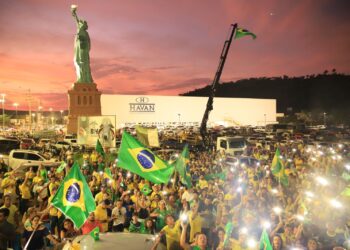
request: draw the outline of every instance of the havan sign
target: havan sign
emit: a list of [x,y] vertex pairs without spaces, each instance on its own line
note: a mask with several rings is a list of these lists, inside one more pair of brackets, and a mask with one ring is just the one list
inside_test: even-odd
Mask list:
[[155,104],[153,103],[149,103],[149,98],[147,97],[139,97],[134,100],[137,102],[133,103],[129,103],[129,111],[132,112],[155,112]]

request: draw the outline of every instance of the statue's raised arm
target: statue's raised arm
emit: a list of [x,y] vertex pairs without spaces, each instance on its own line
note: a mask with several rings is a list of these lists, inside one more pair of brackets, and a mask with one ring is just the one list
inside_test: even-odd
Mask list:
[[75,51],[74,58],[74,62],[76,70],[77,78],[77,83],[94,83],[91,75],[89,54],[90,48],[90,40],[89,35],[87,31],[88,27],[87,22],[81,19],[79,19],[76,13],[77,8],[76,4],[71,6],[71,11],[77,25],[77,33],[75,39],[75,45],[74,47]]

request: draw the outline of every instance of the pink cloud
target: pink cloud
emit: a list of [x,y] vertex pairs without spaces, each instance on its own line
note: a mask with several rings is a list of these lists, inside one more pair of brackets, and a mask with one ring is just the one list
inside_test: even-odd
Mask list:
[[[222,76],[223,82],[248,77],[288,75],[303,75],[321,72],[325,69],[335,68],[340,72],[350,73],[349,44],[350,44],[349,21],[346,10],[349,4],[341,2],[317,1],[269,0],[265,1],[257,0],[246,1],[236,0],[200,1],[168,1],[156,0],[151,4],[144,0],[100,2],[87,0],[78,2],[78,15],[88,21],[90,37],[92,41],[91,58],[92,75],[99,88],[107,93],[125,93],[174,95],[204,86],[213,79],[219,60],[222,47],[231,23],[235,22],[257,34],[258,38],[254,41],[247,37],[233,41]],[[52,107],[59,109],[67,109],[67,91],[75,80],[75,70],[73,64],[73,42],[76,29],[69,10],[70,3],[63,1],[0,1],[0,31],[1,37],[0,58],[0,92],[5,92],[9,101],[7,105],[16,100],[25,103],[25,97],[29,89],[37,102],[41,101],[45,107]]]

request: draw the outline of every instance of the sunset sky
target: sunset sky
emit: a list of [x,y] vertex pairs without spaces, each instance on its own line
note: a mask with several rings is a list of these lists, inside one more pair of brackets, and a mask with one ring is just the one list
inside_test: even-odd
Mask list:
[[77,30],[69,6],[74,3],[78,5],[78,16],[88,22],[92,47],[90,53],[92,73],[95,82],[103,93],[132,94],[174,95],[205,86],[212,81],[219,62],[219,57],[231,23],[237,22],[240,27],[248,29],[257,35],[256,41],[248,37],[233,41],[222,76],[222,81],[227,81],[253,77],[290,75],[295,76],[313,74],[336,68],[338,72],[350,74],[350,0],[117,0],[111,1],[83,0],[74,2],[62,0],[0,0],[0,93],[6,93],[6,108],[13,109],[12,103],[19,102],[19,109],[28,109],[27,94],[31,93],[34,108],[41,104],[46,111],[51,107],[56,110],[67,109],[67,91],[76,80],[73,57],[74,36]]

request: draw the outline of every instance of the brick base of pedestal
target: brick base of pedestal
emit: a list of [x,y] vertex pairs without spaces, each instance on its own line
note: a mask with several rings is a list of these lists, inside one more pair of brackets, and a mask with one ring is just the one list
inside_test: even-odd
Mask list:
[[72,89],[68,90],[68,97],[69,109],[67,129],[67,134],[77,134],[78,124],[78,116],[101,116],[101,100],[100,102],[101,92],[97,89],[97,85],[94,83],[74,83]]

